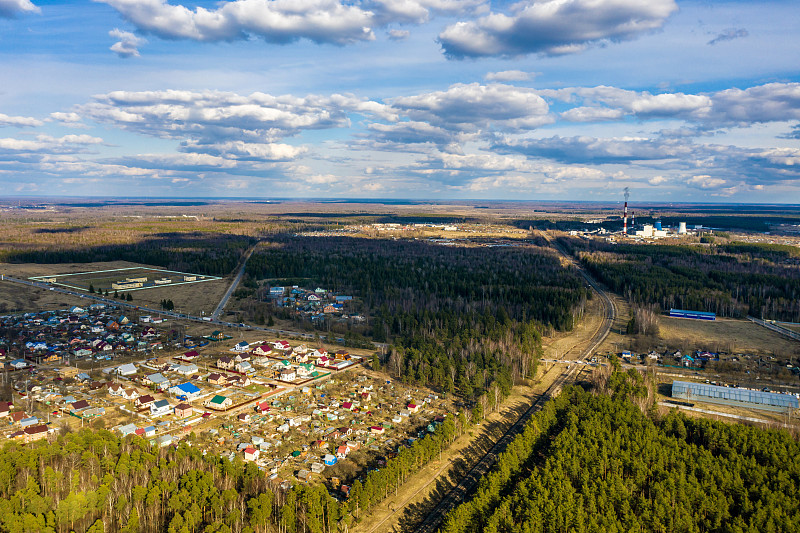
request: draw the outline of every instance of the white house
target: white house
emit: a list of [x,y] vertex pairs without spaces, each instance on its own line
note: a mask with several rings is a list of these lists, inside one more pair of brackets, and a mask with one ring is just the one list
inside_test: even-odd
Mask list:
[[157,400],[150,405],[150,416],[155,417],[166,415],[171,413],[172,408],[167,400]]

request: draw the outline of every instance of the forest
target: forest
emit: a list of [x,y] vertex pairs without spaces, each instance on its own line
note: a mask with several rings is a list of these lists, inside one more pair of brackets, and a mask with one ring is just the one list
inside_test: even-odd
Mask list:
[[25,532],[62,533],[72,532],[261,533],[271,532],[286,533],[304,532],[323,533],[343,531],[368,516],[371,509],[431,460],[439,458],[442,451],[471,426],[471,414],[462,412],[459,416],[449,416],[437,431],[403,448],[381,468],[375,468],[352,485],[349,497],[344,501],[334,498],[324,484],[301,485],[288,489],[278,487],[253,463],[207,455],[192,443],[192,436],[176,447],[156,448],[142,438],[131,435],[122,439],[105,430],[59,431],[51,442],[39,441],[26,445],[10,442],[0,447],[0,531],[12,533]]
[[636,377],[617,372],[611,395],[595,395],[576,386],[566,389],[541,410],[499,458],[491,473],[484,477],[474,497],[449,513],[441,533],[558,532],[791,532],[800,530],[800,444],[784,430],[768,430],[687,417],[674,410],[663,416],[644,413],[630,398],[641,386]]
[[577,257],[590,273],[611,289],[636,304],[656,304],[664,310],[675,308],[714,312],[721,316],[732,317],[756,316],[760,318],[794,322],[800,321],[800,253],[795,247],[766,244],[734,243],[703,246],[660,244],[615,244],[561,237],[558,242]]
[[343,238],[297,238],[284,240],[254,254],[246,266],[249,277],[272,280],[277,286],[285,281],[302,279],[308,287],[320,286],[339,293],[356,295],[362,300],[371,319],[372,340],[394,344],[385,363],[388,371],[410,382],[458,393],[471,401],[491,390],[495,397],[507,394],[514,381],[534,375],[542,330],[570,330],[579,318],[589,294],[576,272],[562,266],[553,250],[530,245],[504,248],[441,246],[422,241]]

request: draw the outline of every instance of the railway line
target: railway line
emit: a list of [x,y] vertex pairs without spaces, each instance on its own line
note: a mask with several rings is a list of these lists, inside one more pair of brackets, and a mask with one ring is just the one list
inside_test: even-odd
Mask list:
[[[415,529],[416,533],[432,533],[437,530],[448,513],[473,492],[480,480],[492,467],[511,441],[522,431],[529,418],[542,407],[547,400],[557,395],[563,387],[574,379],[580,365],[574,364],[566,367],[542,395],[533,402],[530,406],[483,457],[466,473],[457,486],[451,489]],[[614,302],[596,282],[568,255],[547,237],[552,246],[566,258],[578,271],[592,290],[600,299],[603,309],[603,319],[594,334],[587,340],[574,345],[570,352],[577,347],[582,346],[575,360],[586,360],[602,343],[610,332],[616,313]]]

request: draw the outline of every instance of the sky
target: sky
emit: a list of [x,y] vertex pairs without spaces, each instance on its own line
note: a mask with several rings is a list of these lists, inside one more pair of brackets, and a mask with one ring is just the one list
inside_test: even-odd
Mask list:
[[800,203],[800,4],[795,1],[561,0],[484,1],[480,0],[235,0],[190,2],[181,0],[0,0],[0,196],[245,197],[618,201],[629,186],[632,201],[675,202]]

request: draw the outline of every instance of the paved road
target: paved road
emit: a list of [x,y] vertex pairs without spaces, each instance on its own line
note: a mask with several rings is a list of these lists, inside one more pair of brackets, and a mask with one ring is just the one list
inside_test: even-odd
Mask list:
[[[463,478],[457,486],[451,489],[415,530],[415,533],[432,533],[437,530],[448,513],[473,492],[481,478],[486,475],[510,442],[523,430],[529,418],[542,407],[548,399],[558,394],[565,384],[572,380],[578,369],[584,365],[574,364],[564,369],[551,385],[507,431]],[[603,321],[576,360],[587,360],[609,334],[616,315],[615,307],[611,299],[588,274],[581,269],[580,265],[555,244],[550,243],[576,267],[591,288],[600,296],[604,310]]]
[[230,297],[240,282],[243,276],[247,262],[258,244],[258,243],[250,248],[243,257],[238,271],[236,276],[224,295],[220,302],[211,315],[212,320],[217,320],[227,303]]

